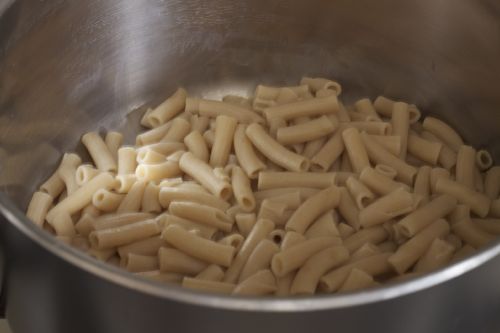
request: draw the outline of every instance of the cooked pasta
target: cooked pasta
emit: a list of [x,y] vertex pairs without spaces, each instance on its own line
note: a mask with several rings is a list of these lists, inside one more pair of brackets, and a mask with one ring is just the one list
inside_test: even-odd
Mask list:
[[364,97],[347,106],[340,101],[342,88],[334,79],[304,77],[297,86],[278,86],[258,85],[253,96],[226,95],[219,101],[196,98],[181,87],[156,108],[146,110],[140,122],[148,130],[136,136],[135,145],[124,145],[124,135],[108,130],[104,138],[96,132],[86,133],[81,140],[92,159],[73,153],[65,153],[56,171],[33,193],[25,214],[31,221],[67,244],[86,252],[96,259],[124,269],[137,276],[164,283],[175,284],[198,291],[243,296],[290,296],[354,291],[417,277],[473,254],[496,239],[500,233],[500,167],[493,165],[493,158],[488,151],[467,145],[456,131],[439,119],[428,116],[420,123],[421,111],[414,105],[380,96],[374,102]]

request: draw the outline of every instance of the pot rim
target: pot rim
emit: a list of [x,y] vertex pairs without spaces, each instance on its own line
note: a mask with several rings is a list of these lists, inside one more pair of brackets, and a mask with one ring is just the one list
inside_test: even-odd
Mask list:
[[136,276],[121,269],[97,260],[74,248],[58,240],[48,233],[32,224],[4,193],[0,193],[0,212],[6,220],[33,241],[61,259],[89,273],[126,288],[153,296],[200,306],[231,310],[262,312],[303,312],[346,308],[384,301],[408,295],[435,286],[464,274],[489,261],[500,253],[500,243],[496,242],[473,256],[462,260],[435,272],[409,280],[383,286],[370,290],[341,294],[308,296],[304,297],[273,298],[251,297],[239,297],[195,292],[174,285],[168,286]]

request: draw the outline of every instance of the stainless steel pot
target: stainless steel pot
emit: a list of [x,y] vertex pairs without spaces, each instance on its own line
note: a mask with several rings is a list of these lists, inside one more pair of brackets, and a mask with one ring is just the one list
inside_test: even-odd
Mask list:
[[378,0],[287,1],[269,0],[238,1],[156,0],[10,1],[0,0],[0,126],[0,212],[4,217],[0,226],[0,239],[2,258],[2,297],[8,319],[15,333],[120,332],[269,332],[426,332],[498,332],[500,328],[500,244],[495,244],[474,257],[421,279],[354,294],[294,299],[249,299],[204,295],[147,282],[102,264],[64,245],[30,224],[22,214],[35,186],[52,171],[63,151],[75,149],[81,132],[96,128],[117,128],[131,134],[138,128],[124,120],[130,110],[161,101],[180,84],[193,93],[215,98],[227,93],[249,94],[257,82],[273,84],[292,83],[305,74],[332,77],[343,83],[346,99],[383,94],[417,103],[426,113],[438,115],[460,130],[471,144],[487,148],[500,159],[500,92],[497,85],[500,80],[500,4],[494,0]]

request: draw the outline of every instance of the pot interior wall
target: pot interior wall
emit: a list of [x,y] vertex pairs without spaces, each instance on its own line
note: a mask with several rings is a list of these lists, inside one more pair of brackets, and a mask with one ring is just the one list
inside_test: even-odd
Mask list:
[[346,102],[362,97],[374,98],[380,94],[417,104],[425,114],[437,115],[458,129],[467,141],[476,146],[489,149],[499,161],[500,141],[497,133],[500,123],[500,95],[497,85],[500,79],[498,56],[500,52],[500,6],[495,0],[444,0],[400,1],[396,0],[280,1],[198,1],[192,0],[36,1],[20,0],[9,6],[0,20],[0,189],[23,210],[32,192],[41,181],[51,173],[63,152],[69,150],[83,151],[77,141],[83,132],[94,129],[119,129],[125,131],[129,143],[133,142],[139,112],[149,105],[154,106],[181,85],[194,95],[217,98],[229,93],[246,95],[251,94],[256,84],[295,84],[302,75],[332,77],[342,83]]

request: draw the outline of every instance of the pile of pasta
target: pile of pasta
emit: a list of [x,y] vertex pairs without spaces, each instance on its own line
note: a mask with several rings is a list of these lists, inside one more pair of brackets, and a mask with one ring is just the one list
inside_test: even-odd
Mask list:
[[429,116],[419,123],[421,115],[417,106],[379,96],[374,102],[364,97],[348,107],[340,102],[341,86],[333,80],[304,77],[298,86],[278,87],[258,85],[252,99],[230,95],[219,101],[190,97],[182,87],[160,105],[144,114],[140,124],[150,129],[137,136],[135,145],[123,145],[121,133],[109,132],[103,138],[96,132],[86,133],[81,140],[94,163],[85,163],[74,153],[65,154],[57,170],[34,194],[26,214],[36,224],[54,234],[61,240],[83,250],[98,259],[123,268],[137,275],[202,291],[240,295],[299,295],[353,291],[426,273],[467,256],[494,240],[500,232],[500,167],[494,165],[489,152],[466,145],[458,133],[443,121]]

